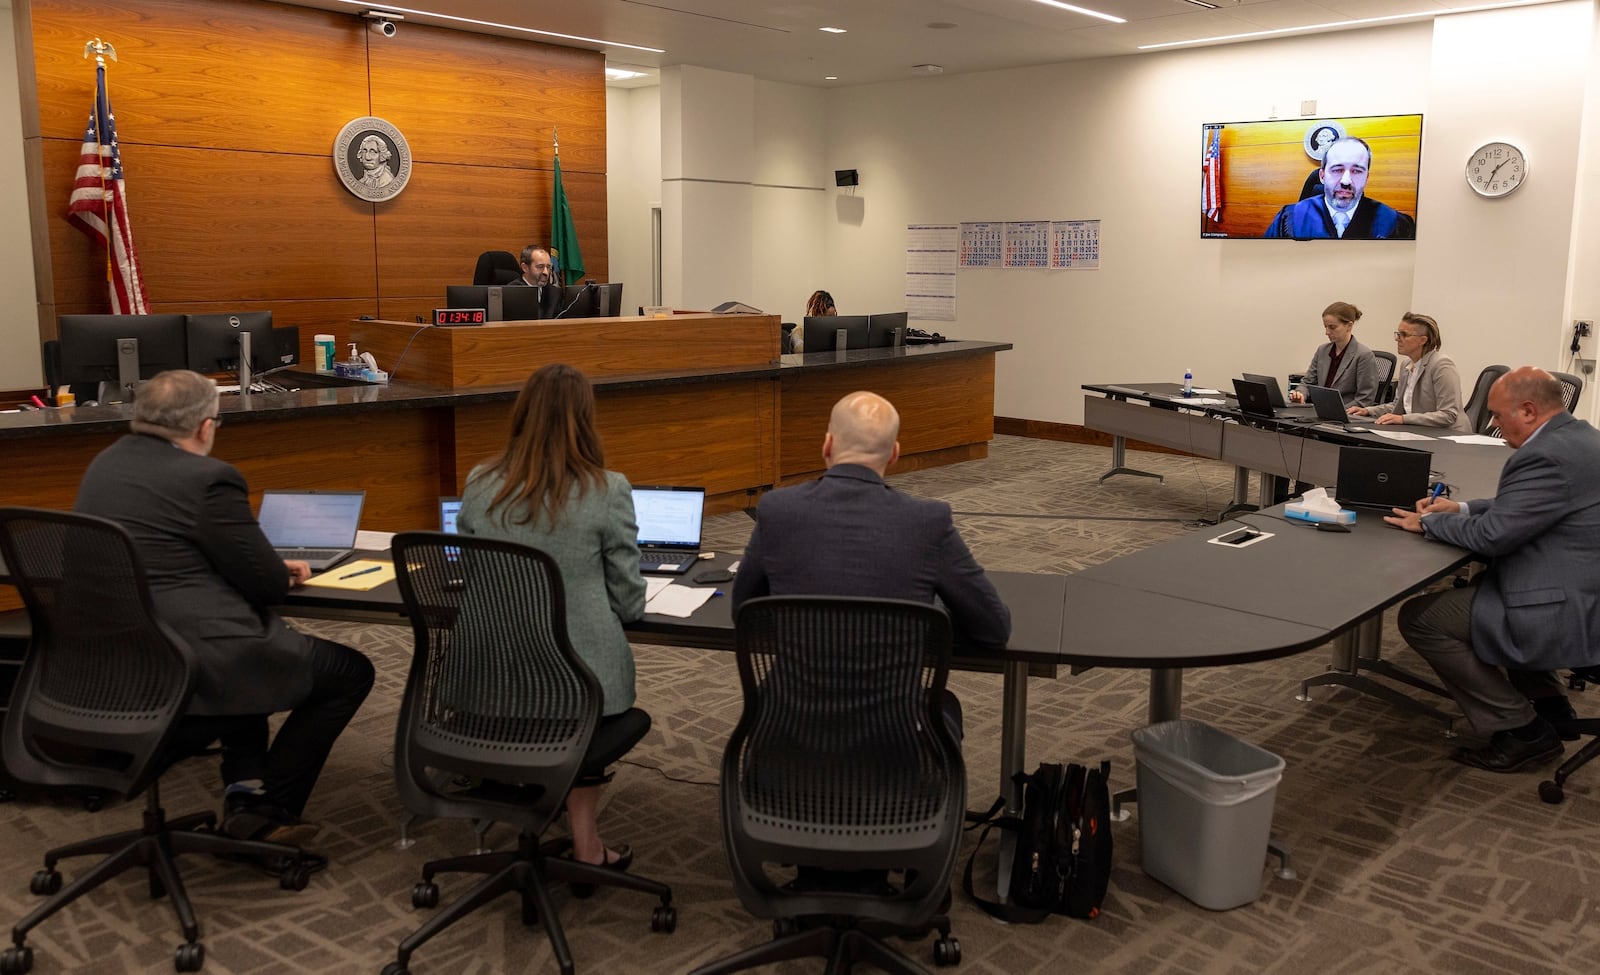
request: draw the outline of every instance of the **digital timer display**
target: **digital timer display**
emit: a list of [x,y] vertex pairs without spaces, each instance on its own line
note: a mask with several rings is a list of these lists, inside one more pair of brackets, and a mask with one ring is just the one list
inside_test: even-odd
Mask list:
[[480,308],[435,308],[433,314],[433,325],[440,326],[483,325],[487,322],[487,310]]

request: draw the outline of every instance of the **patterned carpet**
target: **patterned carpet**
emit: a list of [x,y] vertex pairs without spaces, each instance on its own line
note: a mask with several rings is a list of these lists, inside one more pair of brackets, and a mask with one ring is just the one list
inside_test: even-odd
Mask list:
[[[1540,773],[1498,777],[1453,764],[1439,725],[1347,691],[1321,691],[1310,705],[1294,700],[1300,679],[1324,670],[1328,653],[1320,650],[1271,663],[1188,673],[1184,712],[1285,757],[1288,766],[1277,794],[1274,832],[1290,845],[1300,879],[1283,881],[1264,868],[1260,900],[1219,914],[1195,906],[1140,871],[1139,815],[1115,826],[1116,864],[1103,916],[1092,922],[1054,918],[1039,926],[1001,926],[958,896],[953,916],[968,975],[1088,971],[1136,975],[1254,973],[1591,973],[1599,971],[1600,767],[1571,781],[1564,806],[1544,806],[1534,794]],[[207,973],[378,973],[400,939],[427,916],[410,908],[409,893],[424,859],[470,851],[475,837],[466,823],[436,822],[414,827],[415,846],[398,851],[390,739],[409,652],[408,630],[321,622],[310,629],[362,648],[378,663],[379,684],[336,750],[307,814],[326,824],[319,840],[334,863],[302,893],[281,893],[273,880],[234,865],[189,857],[184,872],[205,932]],[[612,890],[580,902],[558,892],[557,901],[580,971],[674,973],[769,938],[769,925],[745,914],[730,889],[720,844],[715,783],[721,748],[738,714],[738,690],[731,657],[703,651],[638,645],[639,699],[656,723],[609,789],[600,819],[605,836],[637,849],[636,871],[672,884],[681,914],[676,935],[649,933],[650,898]],[[1232,471],[1210,462],[1169,455],[1131,454],[1136,465],[1167,475],[1164,483],[1127,476],[1096,484],[1109,459],[1105,449],[999,437],[988,460],[896,477],[898,489],[949,500],[978,559],[993,569],[1072,572],[1180,534],[1227,502]],[[32,935],[36,972],[169,972],[178,935],[167,906],[147,900],[142,879],[130,875],[50,920]],[[1111,758],[1115,788],[1134,784],[1130,731],[1144,720],[1148,680],[1142,672],[1100,671],[1031,682],[1028,761]],[[46,847],[135,824],[139,807],[122,804],[91,815],[70,801],[19,801],[0,806],[0,916],[19,918],[32,903],[26,883]],[[415,975],[553,971],[543,930],[522,928],[513,903],[492,904],[422,949],[412,961]],[[970,795],[977,806],[997,791],[999,676],[957,674],[951,684],[965,702]],[[163,794],[175,813],[214,804],[214,765],[192,761],[169,774]],[[712,519],[709,546],[726,550],[741,547],[751,522],[737,513]],[[1421,667],[1385,627],[1386,658]],[[821,962],[790,962],[769,971],[821,972]],[[470,881],[445,877],[442,896],[451,899]],[[1591,695],[1574,697],[1581,714],[1600,712]],[[907,948],[927,965],[931,939]],[[502,849],[514,836],[500,826],[489,839]]]

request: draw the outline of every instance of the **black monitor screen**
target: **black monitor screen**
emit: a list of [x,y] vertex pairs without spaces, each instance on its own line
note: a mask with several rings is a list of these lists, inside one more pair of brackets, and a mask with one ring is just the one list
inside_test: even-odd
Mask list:
[[557,284],[539,287],[521,286],[488,286],[466,285],[462,286],[447,286],[446,304],[451,308],[484,308],[488,313],[488,321],[532,321],[553,318],[560,307],[562,289]]
[[869,328],[869,316],[807,316],[803,321],[803,353],[837,351],[836,332],[841,329],[846,331],[847,348],[852,349],[868,348]]
[[622,315],[622,302],[623,284],[619,282],[598,284],[596,288],[597,294],[597,302],[596,317],[616,317]]
[[233,372],[238,369],[240,336],[247,333],[251,336],[251,372],[260,373],[274,367],[277,351],[270,310],[215,314],[195,314],[187,316],[187,367],[199,373],[211,375]]
[[890,347],[894,346],[895,330],[904,330],[908,323],[908,312],[903,311],[891,313],[869,315],[869,332],[868,343],[870,347]]
[[118,340],[128,338],[138,339],[139,379],[147,379],[162,371],[187,368],[186,316],[179,314],[153,315],[63,315],[58,320],[59,354],[60,371],[56,381],[62,385],[118,381]]

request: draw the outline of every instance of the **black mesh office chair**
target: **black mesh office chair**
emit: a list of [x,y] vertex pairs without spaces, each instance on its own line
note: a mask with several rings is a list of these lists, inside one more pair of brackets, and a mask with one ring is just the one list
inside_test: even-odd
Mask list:
[[1487,398],[1490,387],[1503,375],[1510,371],[1510,367],[1503,365],[1491,365],[1484,368],[1478,376],[1466,405],[1465,410],[1473,433],[1494,436],[1500,436],[1498,428],[1493,425],[1492,417],[1487,407]]
[[476,264],[472,284],[477,285],[503,285],[515,280],[522,275],[520,263],[516,255],[505,251],[487,251],[480,254]]
[[[1538,791],[1542,801],[1552,804],[1562,803],[1564,796],[1564,786],[1567,779],[1580,768],[1600,754],[1600,718],[1558,720],[1553,723],[1562,736],[1571,740],[1586,736],[1590,738],[1578,751],[1563,761],[1550,780],[1541,781]],[[1600,683],[1600,667],[1574,668],[1570,673],[1568,681],[1569,689],[1582,692],[1588,683]]]
[[[32,968],[32,949],[24,944],[28,932],[63,907],[130,869],[146,868],[152,897],[168,896],[185,936],[174,957],[177,971],[198,971],[205,960],[198,924],[173,860],[178,854],[197,853],[283,858],[282,888],[304,889],[310,870],[293,846],[233,839],[215,832],[216,815],[208,811],[167,820],[160,804],[158,776],[182,754],[180,722],[197,677],[189,648],[155,616],[144,571],[128,534],[116,523],[84,515],[20,508],[0,510],[0,553],[27,607],[31,626],[30,647],[5,719],[3,749],[5,765],[18,779],[51,787],[84,786],[127,797],[147,795],[142,827],[49,850],[30,883],[30,892],[50,897],[13,927],[12,946],[0,954],[0,973],[20,975]],[[91,854],[108,854],[63,889],[59,860]]]
[[434,532],[398,534],[391,544],[399,585],[413,628],[415,647],[396,734],[395,767],[398,789],[408,810],[422,816],[491,820],[516,825],[520,832],[516,850],[429,861],[411,895],[414,907],[433,908],[440,895],[433,876],[445,872],[487,873],[487,877],[400,942],[397,961],[383,968],[384,975],[406,975],[410,955],[428,939],[504,893],[519,893],[523,924],[543,923],[562,975],[572,975],[573,961],[548,886],[553,882],[615,886],[652,894],[661,899],[651,918],[652,930],[670,932],[677,926],[668,886],[607,868],[554,857],[555,843],[542,848],[538,838],[560,814],[572,785],[598,780],[606,765],[625,754],[649,729],[649,716],[637,708],[601,722],[602,689],[568,640],[562,579],[553,559],[530,547],[496,540]]
[[1549,373],[1560,382],[1562,387],[1563,402],[1568,412],[1576,415],[1576,408],[1584,386],[1584,380],[1577,375],[1553,371]]
[[[829,971],[845,971],[858,959],[895,974],[925,971],[862,927],[864,920],[910,933],[936,926],[935,963],[955,964],[961,952],[943,915],[965,812],[965,774],[958,742],[941,713],[951,637],[948,616],[934,606],[906,601],[796,596],[753,599],[741,607],[736,620],[739,669],[745,708],[724,752],[721,781],[724,839],[736,893],[752,915],[774,918],[774,940],[696,969],[695,975],[721,975],[793,957],[829,957]],[[801,874],[787,885],[769,875],[767,865],[797,865]],[[905,870],[903,884],[890,884],[887,871]],[[851,883],[839,883],[845,871],[856,872]]]
[[1394,379],[1397,362],[1397,357],[1395,353],[1379,350],[1374,350],[1374,355],[1380,375],[1380,380],[1375,402],[1380,404],[1389,402],[1393,400],[1396,389]]

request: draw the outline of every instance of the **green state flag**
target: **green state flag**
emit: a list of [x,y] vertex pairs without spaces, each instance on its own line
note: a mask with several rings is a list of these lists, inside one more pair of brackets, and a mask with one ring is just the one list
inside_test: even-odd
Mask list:
[[552,228],[550,238],[551,250],[561,278],[560,283],[571,286],[583,277],[585,270],[577,233],[569,203],[564,189],[558,153],[555,157],[552,208]]

